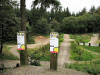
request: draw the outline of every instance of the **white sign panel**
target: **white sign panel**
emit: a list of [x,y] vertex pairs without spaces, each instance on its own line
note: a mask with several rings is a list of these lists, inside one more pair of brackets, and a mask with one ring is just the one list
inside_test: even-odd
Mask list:
[[24,32],[20,32],[18,33],[17,34],[17,38],[18,50],[24,50],[25,48],[25,43],[24,36]]
[[54,32],[53,31],[50,35],[50,52],[53,53],[58,53],[58,48],[59,42],[58,37],[58,33]]

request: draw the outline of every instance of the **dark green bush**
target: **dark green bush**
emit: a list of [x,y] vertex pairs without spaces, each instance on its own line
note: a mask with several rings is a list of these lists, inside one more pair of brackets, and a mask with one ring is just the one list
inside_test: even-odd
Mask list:
[[30,51],[33,51],[29,53],[28,51],[30,58],[31,56],[31,60],[32,59],[38,60],[45,61],[43,60],[48,61],[50,60],[50,53],[49,48],[50,48],[49,44],[47,45],[46,45],[38,49],[32,50]]

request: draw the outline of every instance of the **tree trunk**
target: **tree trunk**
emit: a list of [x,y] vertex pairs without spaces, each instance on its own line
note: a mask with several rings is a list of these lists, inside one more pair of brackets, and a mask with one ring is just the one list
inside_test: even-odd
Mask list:
[[25,36],[25,50],[21,50],[20,53],[20,64],[23,65],[27,65],[28,63],[27,50],[26,35],[26,26],[25,13],[25,0],[20,0],[20,4],[21,2],[20,6],[21,16],[21,31],[24,31],[25,33],[24,32]]
[[0,30],[1,30],[0,33],[0,56],[2,54],[3,44],[3,25],[1,25]]

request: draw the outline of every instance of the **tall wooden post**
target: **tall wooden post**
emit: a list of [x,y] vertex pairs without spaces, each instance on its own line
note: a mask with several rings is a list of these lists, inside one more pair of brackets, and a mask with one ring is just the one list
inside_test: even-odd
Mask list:
[[57,55],[59,54],[55,53],[51,53],[50,64],[50,70],[57,70]]
[[25,50],[21,50],[20,53],[20,64],[23,65],[27,65],[28,63],[27,48],[26,37],[26,27],[25,14],[25,0],[20,0],[20,6],[21,18],[21,31],[24,31],[25,39],[24,37],[25,41]]
[[50,50],[51,54],[50,63],[50,70],[55,70],[56,72],[57,68],[57,62],[58,50],[59,41],[58,40],[58,33],[54,32],[53,31],[50,35]]

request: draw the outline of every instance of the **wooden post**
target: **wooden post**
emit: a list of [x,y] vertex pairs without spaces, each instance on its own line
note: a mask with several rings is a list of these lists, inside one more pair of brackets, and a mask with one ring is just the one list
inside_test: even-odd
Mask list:
[[58,34],[57,32],[54,32],[50,33],[50,50],[51,54],[50,63],[50,70],[55,70],[56,72],[57,68],[57,62],[58,50],[59,43]]
[[100,48],[100,44],[99,42],[99,46]]
[[21,2],[20,6],[21,16],[21,31],[24,31],[25,39],[24,37],[25,41],[25,50],[21,50],[20,53],[20,64],[23,65],[27,65],[28,63],[27,48],[27,46],[26,39],[27,41],[26,36],[26,25],[25,12],[25,0],[20,0],[20,4]]
[[57,70],[57,53],[51,53],[50,66],[50,70]]
[[83,46],[85,46],[85,42],[83,42]]
[[89,43],[89,46],[91,46],[91,43]]

